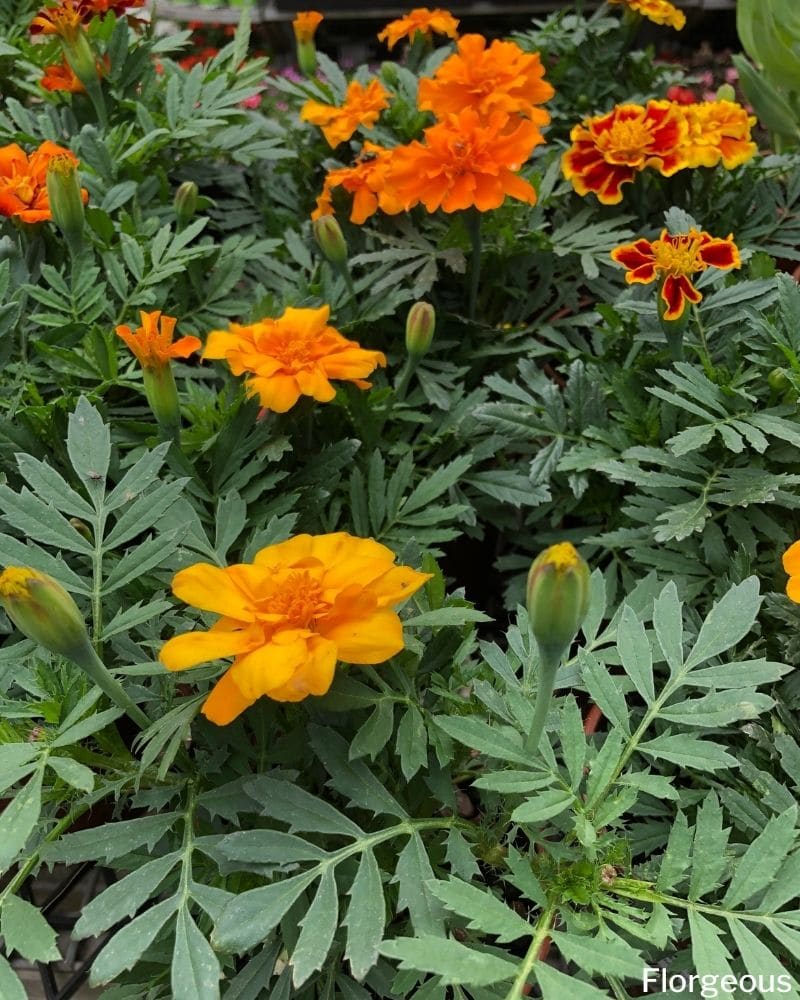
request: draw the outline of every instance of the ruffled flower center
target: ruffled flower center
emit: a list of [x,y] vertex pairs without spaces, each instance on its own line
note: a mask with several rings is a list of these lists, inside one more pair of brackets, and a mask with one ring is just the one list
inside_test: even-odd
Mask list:
[[656,267],[665,273],[675,276],[688,275],[704,270],[706,266],[699,255],[701,239],[690,235],[683,235],[656,241],[652,244]]
[[321,584],[307,571],[290,571],[286,576],[279,577],[273,591],[259,601],[259,611],[263,614],[281,616],[290,628],[312,628],[315,620],[325,614],[331,607],[324,599]]
[[295,373],[310,367],[314,364],[313,345],[316,337],[308,332],[291,328],[287,329],[272,328],[259,347],[279,362],[287,373]]
[[649,128],[640,120],[627,120],[616,120],[602,138],[600,144],[606,157],[610,159],[626,162],[641,158],[643,150],[653,141]]

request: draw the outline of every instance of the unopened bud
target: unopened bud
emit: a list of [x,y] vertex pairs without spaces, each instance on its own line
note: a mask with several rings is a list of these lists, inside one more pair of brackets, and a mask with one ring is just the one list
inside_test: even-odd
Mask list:
[[179,229],[184,228],[194,216],[197,210],[199,190],[197,184],[193,181],[185,181],[177,189],[174,200],[174,209],[178,224]]
[[736,99],[736,93],[734,87],[728,83],[724,83],[716,90],[716,101],[721,101],[734,102]]
[[420,357],[427,353],[430,348],[435,331],[436,315],[434,307],[427,302],[421,301],[415,303],[408,312],[406,323],[405,341],[407,350],[409,354]]
[[586,563],[570,543],[562,542],[546,549],[534,561],[529,572],[527,586],[527,607],[533,633],[540,648],[561,653],[567,649],[579,631],[588,610],[590,582],[590,572]]
[[22,633],[58,655],[75,660],[89,644],[85,622],[74,600],[60,584],[48,575],[27,567],[9,567],[0,574],[0,602],[11,620]]
[[85,31],[79,30],[67,37],[62,35],[62,45],[65,58],[76,76],[88,91],[98,88],[99,75],[97,61]]
[[54,221],[64,235],[71,249],[77,249],[81,246],[85,219],[84,207],[76,163],[74,157],[64,154],[59,154],[51,157],[47,165],[46,178],[46,186],[51,215]]
[[145,394],[151,409],[159,425],[167,436],[178,437],[181,421],[179,396],[171,364],[165,364],[160,366],[143,368],[143,379]]
[[768,375],[767,379],[769,387],[777,392],[782,391],[789,387],[790,383],[785,370],[781,368],[774,368]]
[[298,12],[293,22],[293,28],[296,40],[297,64],[305,75],[312,76],[317,70],[317,57],[314,36],[317,28],[323,17],[319,12],[313,11]]
[[397,87],[399,80],[398,73],[396,64],[389,61],[381,63],[380,73],[381,78],[391,87]]
[[347,246],[340,225],[332,215],[324,215],[314,220],[311,227],[316,241],[326,259],[334,266],[341,268],[347,263],[348,255]]

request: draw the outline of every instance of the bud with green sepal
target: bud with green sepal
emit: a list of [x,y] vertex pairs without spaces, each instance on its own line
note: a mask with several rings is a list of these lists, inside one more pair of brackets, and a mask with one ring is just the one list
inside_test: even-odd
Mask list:
[[429,303],[421,301],[415,303],[409,311],[406,322],[405,339],[406,347],[409,354],[421,357],[427,353],[432,343],[436,324],[436,315],[434,307]]
[[326,260],[339,270],[346,269],[348,258],[348,249],[340,225],[332,215],[325,215],[314,220],[312,228],[315,239]]
[[177,228],[180,232],[191,220],[197,211],[199,190],[197,184],[193,181],[185,181],[177,189],[174,200],[174,209],[177,221]]
[[82,246],[85,217],[84,207],[76,163],[72,156],[60,154],[52,157],[48,162],[46,174],[46,186],[51,214],[54,221],[64,235],[71,254],[76,255]]

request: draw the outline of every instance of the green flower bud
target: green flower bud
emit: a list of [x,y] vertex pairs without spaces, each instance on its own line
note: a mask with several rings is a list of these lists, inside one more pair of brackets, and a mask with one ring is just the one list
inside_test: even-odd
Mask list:
[[784,369],[779,367],[772,370],[768,375],[767,380],[770,388],[778,392],[785,390],[790,385],[789,380]]
[[324,215],[314,220],[312,228],[315,239],[325,258],[333,265],[338,268],[342,268],[346,265],[348,258],[348,249],[340,225],[332,215]]
[[184,228],[194,216],[197,210],[199,190],[197,184],[193,181],[185,181],[178,187],[174,199],[174,209],[178,224],[179,229]]
[[384,82],[391,87],[395,87],[398,86],[399,80],[397,66],[394,62],[386,61],[381,64],[380,71],[380,75]]
[[430,348],[435,331],[436,315],[434,307],[427,302],[421,301],[415,303],[408,312],[406,323],[405,338],[406,348],[410,355],[421,357],[427,353]]
[[98,87],[99,79],[97,61],[85,31],[81,30],[62,36],[62,45],[64,54],[68,63],[79,80],[89,92]]
[[76,250],[81,246],[85,220],[85,214],[77,168],[73,157],[61,154],[51,157],[47,165],[46,178],[46,186],[52,218],[64,235],[67,242],[71,249]]
[[177,387],[171,365],[166,364],[156,367],[143,367],[143,378],[145,394],[151,409],[162,431],[169,437],[178,438],[181,424],[180,405]]
[[23,634],[56,654],[73,660],[85,650],[89,640],[84,619],[70,594],[52,577],[26,567],[9,567],[0,574],[0,602],[11,620]]
[[716,92],[716,101],[723,101],[734,102],[736,99],[736,93],[734,87],[726,82],[720,86]]
[[590,572],[586,563],[570,543],[563,542],[547,548],[533,562],[529,572],[527,586],[527,606],[533,633],[541,649],[558,652],[559,657],[575,638],[584,620],[589,604]]
[[315,74],[317,67],[317,53],[315,44],[313,40],[305,41],[298,40],[296,48],[297,62],[300,69],[306,76],[310,77]]

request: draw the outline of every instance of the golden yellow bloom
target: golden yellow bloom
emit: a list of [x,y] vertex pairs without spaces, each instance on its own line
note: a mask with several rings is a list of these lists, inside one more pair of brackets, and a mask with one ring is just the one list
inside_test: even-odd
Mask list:
[[127,325],[117,326],[116,331],[137,358],[144,369],[152,369],[167,366],[172,358],[186,358],[203,345],[196,336],[185,336],[173,342],[173,334],[177,319],[157,311],[149,312],[140,311],[140,316],[142,325],[134,331]]
[[794,603],[800,603],[800,541],[795,541],[784,554],[782,561],[784,570],[790,577],[786,586],[786,594]]
[[330,688],[337,660],[358,664],[379,664],[403,650],[402,626],[395,609],[422,586],[430,575],[394,563],[395,553],[373,540],[357,538],[341,532],[316,536],[304,534],[261,550],[251,563],[221,568],[200,562],[179,572],[173,580],[173,593],[186,603],[222,616],[208,632],[196,631],[170,638],[159,655],[168,670],[182,670],[208,661],[235,656],[233,665],[222,675],[203,705],[203,714],[214,723],[225,726],[263,695],[279,701],[301,701],[310,694],[322,695]]
[[357,81],[352,81],[348,86],[344,104],[340,107],[329,105],[313,100],[307,101],[301,110],[300,115],[301,120],[319,126],[331,147],[335,147],[351,138],[359,127],[370,129],[376,124],[381,112],[389,105],[389,95],[378,79],[372,79],[366,87]]
[[751,129],[756,123],[756,118],[747,114],[747,110],[734,101],[718,100],[680,106],[688,125],[688,133],[681,146],[687,167],[713,167],[721,162],[725,168],[732,169],[750,160],[757,152],[756,143],[751,140]]
[[676,30],[680,30],[685,26],[686,18],[682,11],[667,0],[609,0],[610,3],[623,4],[630,10],[641,15],[657,24],[672,26]]
[[305,11],[298,13],[292,23],[293,30],[295,35],[296,41],[301,44],[312,41],[319,25],[324,18],[322,14],[316,11]]
[[356,342],[348,340],[328,323],[331,308],[324,306],[316,309],[288,308],[280,318],[268,318],[249,325],[231,324],[228,331],[218,330],[209,334],[203,356],[210,359],[225,359],[234,375],[247,374],[247,391],[258,396],[265,409],[286,413],[304,394],[321,402],[330,402],[336,394],[330,379],[351,381],[361,389],[371,385],[363,380],[379,366],[385,366],[386,358],[382,352],[364,349]]
[[459,22],[452,14],[443,9],[416,8],[404,16],[389,23],[384,28],[377,36],[379,41],[385,41],[389,49],[393,48],[396,43],[406,37],[412,42],[416,34],[420,33],[429,39],[433,33],[442,34],[454,39],[457,37],[457,30]]

